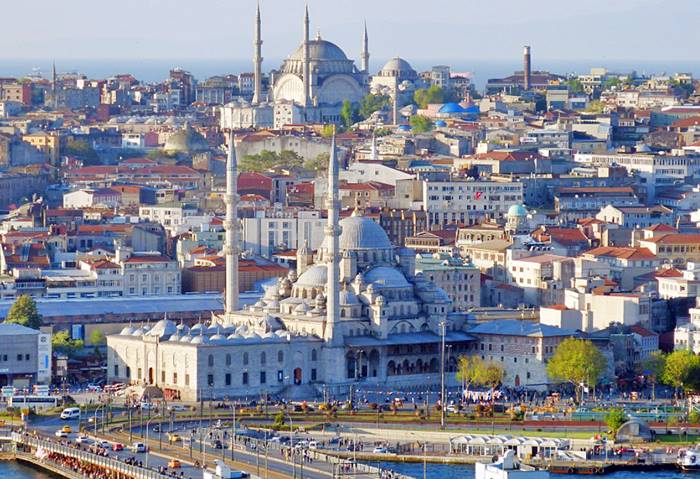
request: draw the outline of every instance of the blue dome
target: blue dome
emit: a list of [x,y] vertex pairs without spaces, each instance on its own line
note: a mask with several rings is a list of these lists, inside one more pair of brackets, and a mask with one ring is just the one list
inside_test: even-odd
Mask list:
[[435,122],[435,126],[440,127],[446,127],[447,125],[447,123],[443,120],[438,120]]
[[466,108],[463,109],[464,112],[468,114],[476,114],[476,115],[480,114],[480,109],[478,105],[471,105]]
[[509,209],[507,215],[507,216],[518,217],[526,217],[528,213],[524,206],[520,205],[512,205]]
[[439,113],[445,113],[449,114],[456,113],[462,113],[465,111],[458,103],[450,102],[451,103],[446,103],[440,108]]
[[401,131],[411,131],[411,129],[412,129],[410,125],[399,125],[397,129]]

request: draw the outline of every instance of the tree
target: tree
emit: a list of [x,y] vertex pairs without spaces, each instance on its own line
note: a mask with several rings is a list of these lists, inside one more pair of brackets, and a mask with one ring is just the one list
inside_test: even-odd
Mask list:
[[496,388],[502,381],[505,375],[503,368],[495,362],[482,360],[479,356],[462,356],[459,358],[456,378],[464,384],[466,391],[471,384],[488,388],[492,390]]
[[283,165],[290,168],[294,167],[298,167],[302,166],[303,162],[303,158],[295,152],[291,150],[282,150],[278,157],[278,164]]
[[697,391],[700,387],[700,361],[700,357],[688,350],[677,350],[666,356],[661,379],[666,384],[676,389],[691,392]]
[[96,329],[95,328],[90,335],[89,340],[89,344],[96,346],[103,345],[106,343],[106,337],[104,333],[100,330]]
[[369,94],[360,101],[358,113],[362,119],[366,119],[371,116],[374,112],[382,109],[391,104],[391,99],[388,95]]
[[579,94],[584,93],[584,88],[582,82],[577,78],[572,78],[565,83],[569,87],[569,91],[574,94]]
[[652,399],[655,400],[655,386],[662,376],[664,371],[666,359],[664,355],[661,351],[656,351],[651,354],[649,358],[642,362],[639,372],[652,384]]
[[422,88],[415,91],[413,97],[414,101],[421,109],[425,109],[430,104],[441,103],[445,102],[446,95],[442,88],[436,85],[433,85],[426,89]]
[[304,162],[303,167],[308,170],[312,170],[316,171],[323,170],[327,169],[329,163],[329,159],[330,155],[326,152],[316,155],[316,158],[307,160]]
[[628,419],[623,409],[619,408],[610,408],[606,416],[606,423],[608,427],[612,434],[615,434],[618,430]]
[[343,123],[346,128],[350,128],[358,119],[357,107],[350,102],[349,100],[345,100],[342,105],[340,113]]
[[37,330],[42,326],[42,318],[38,311],[36,303],[33,298],[28,295],[21,295],[13,304],[8,313],[6,318],[6,322],[19,324]]
[[570,382],[575,386],[577,401],[580,401],[582,391],[585,385],[595,386],[603,374],[607,366],[607,361],[600,350],[590,341],[573,338],[568,338],[559,344],[554,354],[550,359],[546,367],[549,377],[555,381]]
[[74,157],[83,162],[84,165],[97,165],[101,163],[96,152],[92,146],[88,141],[79,139],[68,139],[63,150],[63,154]]
[[323,138],[330,138],[334,135],[335,131],[335,125],[327,124],[322,127],[320,134]]
[[52,338],[52,347],[54,351],[64,354],[70,358],[74,356],[79,351],[84,347],[84,342],[79,339],[71,339],[67,331],[61,331],[54,334]]
[[586,107],[586,112],[590,113],[599,114],[604,112],[605,106],[600,100],[589,101],[587,108]]
[[409,122],[412,128],[413,132],[418,133],[424,133],[432,130],[433,126],[433,122],[427,117],[420,115],[415,115],[411,117]]

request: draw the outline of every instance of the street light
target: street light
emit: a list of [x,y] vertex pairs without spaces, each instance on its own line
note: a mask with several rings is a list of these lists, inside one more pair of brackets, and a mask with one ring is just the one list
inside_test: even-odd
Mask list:
[[145,466],[147,470],[148,468],[149,456],[150,452],[149,443],[149,429],[151,421],[162,416],[159,412],[158,414],[148,419],[146,424],[145,441],[145,446],[146,450],[145,452],[146,456],[145,461]]
[[446,325],[446,321],[442,320],[439,324],[441,328],[441,362],[440,366],[441,382],[440,405],[441,411],[440,419],[440,423],[441,429],[445,429],[445,347]]
[[292,462],[292,468],[293,478],[296,478],[296,465],[294,447],[294,438],[293,423],[292,418],[290,413],[288,411],[287,415],[289,419],[290,423],[290,455]]

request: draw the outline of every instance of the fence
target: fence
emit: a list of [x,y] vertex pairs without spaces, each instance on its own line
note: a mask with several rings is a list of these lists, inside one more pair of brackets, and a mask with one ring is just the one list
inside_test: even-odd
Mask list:
[[12,439],[15,443],[22,444],[38,449],[40,448],[47,452],[51,452],[60,454],[93,464],[128,476],[134,479],[172,479],[170,476],[151,470],[127,464],[123,462],[88,452],[65,446],[49,441],[17,433],[12,433]]

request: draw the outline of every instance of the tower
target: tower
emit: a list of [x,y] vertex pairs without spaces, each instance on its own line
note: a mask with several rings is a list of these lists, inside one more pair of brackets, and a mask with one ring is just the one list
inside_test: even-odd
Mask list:
[[310,104],[310,58],[309,46],[310,38],[310,27],[308,5],[307,3],[305,10],[304,27],[303,59],[303,73],[304,107],[308,107]]
[[523,84],[525,90],[529,90],[531,86],[531,61],[530,46],[524,46],[523,60],[524,64],[524,73],[523,80],[524,78]]
[[237,310],[238,306],[239,293],[238,276],[238,235],[237,206],[238,199],[237,190],[237,161],[235,149],[235,138],[233,131],[229,131],[228,138],[228,153],[226,169],[226,192],[225,196],[226,210],[226,215],[224,225],[226,234],[224,250],[226,262],[225,312],[227,316]]
[[364,32],[362,45],[361,56],[361,70],[365,73],[369,73],[369,59],[370,55],[368,47],[368,37],[366,21],[365,20],[364,27]]
[[254,44],[254,56],[253,60],[254,64],[254,92],[252,102],[253,104],[257,104],[261,101],[262,91],[262,60],[263,62],[262,54],[261,23],[260,6],[258,2],[256,12],[256,20]]
[[339,167],[336,155],[335,133],[332,139],[328,173],[328,196],[327,201],[328,215],[327,226],[325,230],[326,244],[329,249],[329,256],[326,292],[326,309],[327,319],[323,337],[332,346],[338,345],[342,338],[335,330],[340,317],[339,288],[340,273],[339,260],[339,238],[340,234],[339,219],[339,199],[338,195],[339,187]]

